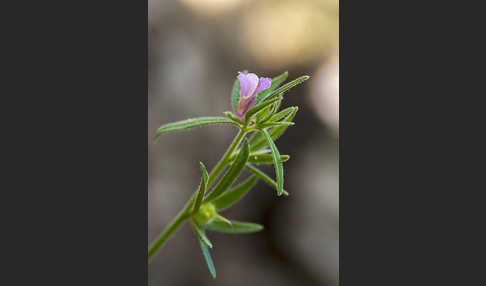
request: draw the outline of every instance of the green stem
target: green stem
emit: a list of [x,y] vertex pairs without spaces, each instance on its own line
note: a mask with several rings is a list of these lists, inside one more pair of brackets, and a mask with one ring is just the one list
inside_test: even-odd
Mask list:
[[229,160],[228,160],[239,144],[248,131],[244,128],[240,130],[238,134],[231,144],[226,152],[223,156],[210,173],[209,175],[208,182],[208,188],[214,181],[216,179],[227,164]]
[[[191,215],[190,211],[192,207],[192,203],[194,196],[197,192],[196,192],[186,204],[183,210],[178,213],[178,214],[171,222],[162,232],[156,240],[149,246],[148,255],[148,259],[150,262],[151,257],[157,252],[174,233],[181,225]],[[217,164],[213,169],[209,175],[208,181],[207,185],[210,186],[212,182],[216,179],[224,168],[229,162],[230,157],[244,137],[249,130],[245,126],[241,129],[236,137],[231,144],[226,152]]]
[[186,209],[184,209],[184,210],[180,212],[164,230],[157,239],[157,240],[150,245],[148,252],[148,260],[150,261],[151,257],[163,246],[166,241],[180,226],[188,217]]

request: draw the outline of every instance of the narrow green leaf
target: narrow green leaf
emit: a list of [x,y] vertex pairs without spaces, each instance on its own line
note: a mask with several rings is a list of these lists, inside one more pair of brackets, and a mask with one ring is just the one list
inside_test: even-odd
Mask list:
[[238,79],[236,79],[233,85],[232,92],[232,103],[233,111],[236,111],[237,106],[240,95],[240,83]]
[[201,241],[207,246],[210,248],[214,247],[207,237],[204,230],[199,227],[194,221],[191,221],[193,228],[193,229],[198,237],[200,241]]
[[278,86],[286,80],[288,76],[288,72],[287,71],[278,76],[273,78],[272,81],[270,88],[267,89],[260,92],[256,97],[256,103],[254,104],[258,104],[262,101],[261,99],[265,97],[278,87]]
[[[267,146],[267,141],[261,132],[256,132],[249,140],[249,141],[251,148],[251,152],[256,151],[262,148],[263,147]],[[289,126],[278,126],[280,127],[275,127],[271,128],[269,132],[271,135],[273,140],[276,141],[285,131],[288,127]],[[291,122],[295,116],[298,110],[298,107],[294,107],[294,110],[280,122]]]
[[275,127],[279,127],[283,126],[286,127],[295,125],[295,123],[293,122],[268,122],[266,123],[265,123],[258,125],[258,127],[264,129],[262,128]]
[[265,154],[270,154],[271,152],[271,150],[269,149],[264,148],[266,149],[261,149],[250,153],[250,156],[254,155]]
[[215,217],[216,219],[220,220],[220,221],[225,223],[229,226],[231,227],[232,225],[231,221],[228,219],[224,217],[217,213]]
[[227,111],[228,112],[224,112],[224,113],[228,118],[232,120],[238,124],[243,124],[243,122],[235,115],[231,112]]
[[258,178],[254,174],[246,180],[230,190],[224,193],[215,199],[212,203],[218,211],[224,209],[228,208],[245,196],[251,189],[255,184]]
[[267,121],[273,122],[278,121],[286,116],[296,108],[294,107],[289,107],[271,116],[269,120]]
[[199,126],[211,124],[234,124],[238,126],[235,122],[227,118],[221,117],[200,117],[198,118],[194,118],[176,122],[163,125],[158,129],[154,138],[154,141],[157,141],[160,136],[166,133],[170,132],[183,130]]
[[261,98],[260,102],[265,102],[263,101],[269,100],[278,95],[280,95],[287,91],[288,90],[303,82],[310,78],[309,76],[305,75],[306,76],[302,76],[288,83],[273,91],[265,96]]
[[207,202],[212,200],[216,198],[220,195],[229,187],[230,187],[237,178],[243,169],[248,159],[249,153],[249,144],[247,139],[245,137],[241,150],[229,169],[225,174],[219,183],[215,186],[213,190],[202,202]]
[[281,105],[283,98],[282,96],[282,99],[278,101],[274,104],[274,109],[272,113],[274,113],[278,111]]
[[276,97],[276,98],[266,101],[254,106],[249,110],[248,111],[245,116],[245,119],[248,123],[248,121],[254,114],[275,102],[282,99],[280,98],[282,97]]
[[[249,163],[260,164],[273,164],[273,155],[271,154],[252,154],[254,153],[250,154],[248,161]],[[281,161],[284,162],[288,161],[290,157],[289,155],[281,155],[280,158]]]
[[280,106],[281,103],[283,98],[271,105],[272,109],[268,112],[264,118],[262,118],[260,122],[262,122],[262,123],[267,121],[273,116]]
[[212,277],[212,278],[216,278],[216,271],[211,257],[208,249],[205,243],[200,240],[199,239],[200,246],[205,260],[209,270]]
[[[257,176],[263,181],[271,187],[277,190],[277,183],[272,179],[260,170],[252,165],[248,163],[247,163],[245,167],[255,175]],[[289,194],[287,191],[283,190],[283,195],[288,196]]]
[[200,161],[200,166],[202,174],[201,181],[197,195],[194,205],[192,213],[196,213],[199,209],[203,198],[207,189],[208,175],[208,173],[203,163],[201,162]]
[[283,193],[283,184],[284,180],[283,173],[283,165],[281,160],[280,159],[280,155],[278,150],[271,137],[271,136],[266,129],[262,129],[262,131],[266,138],[268,142],[270,148],[272,152],[275,169],[275,173],[277,178],[277,194],[280,195]]
[[214,220],[209,223],[205,225],[205,228],[209,230],[214,231],[226,233],[237,234],[248,233],[252,233],[260,231],[263,229],[263,226],[259,224],[254,223],[242,222],[232,220],[232,226],[230,226],[226,223],[221,221]]
[[263,109],[264,110],[259,111],[256,115],[256,122],[263,122],[263,118],[267,117],[268,112],[269,114],[270,109],[272,106],[273,105],[268,105],[268,106]]
[[[271,150],[269,149],[261,149],[250,153],[249,157],[262,154],[270,154]],[[230,162],[231,162],[238,156],[239,152],[239,150],[233,153],[228,160]]]

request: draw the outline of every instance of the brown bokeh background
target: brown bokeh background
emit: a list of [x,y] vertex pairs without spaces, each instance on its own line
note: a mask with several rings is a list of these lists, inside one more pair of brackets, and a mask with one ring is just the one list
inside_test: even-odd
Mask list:
[[[281,285],[338,285],[339,257],[338,175],[338,37],[338,0],[149,0],[149,138],[161,124],[199,116],[223,116],[223,112],[231,109],[230,93],[237,71],[246,69],[259,75],[273,77],[288,69],[290,80],[305,74],[311,75],[311,79],[286,94],[281,108],[296,105],[300,107],[293,126],[276,142],[281,153],[291,155],[291,159],[284,164],[285,187],[290,193],[290,197],[277,197],[275,191],[261,182],[237,205],[222,214],[229,218],[263,224],[266,229],[256,234],[239,235],[207,234],[215,246],[211,252],[217,271],[217,279],[213,280],[209,274],[195,237],[188,224],[184,225],[149,264],[149,285]],[[200,177],[199,160],[212,169],[236,133],[236,128],[229,126],[206,126],[189,131],[165,135],[156,145],[149,139],[149,214],[148,236],[150,243],[182,207],[198,185]],[[273,166],[264,166],[264,171],[274,177]]]

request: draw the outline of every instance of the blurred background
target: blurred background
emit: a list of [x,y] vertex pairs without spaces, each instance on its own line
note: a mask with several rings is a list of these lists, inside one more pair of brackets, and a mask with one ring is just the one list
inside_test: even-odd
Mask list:
[[[212,233],[207,234],[215,246],[211,251],[217,272],[216,281],[210,277],[197,241],[188,224],[184,225],[149,264],[149,285],[281,285],[338,285],[339,261],[338,170],[338,104],[339,100],[338,81],[338,0],[149,0],[149,126],[148,135],[151,140],[159,125],[198,116],[224,116],[222,112],[231,110],[230,92],[238,71],[246,69],[261,76],[273,77],[289,70],[289,81],[305,74],[311,75],[311,79],[286,93],[281,107],[299,105],[295,123],[277,142],[280,153],[291,155],[291,159],[284,164],[285,187],[291,195],[287,197],[277,197],[275,191],[261,181],[239,204],[221,214],[232,219],[261,223],[265,226],[264,231],[255,234],[235,235]],[[148,236],[150,243],[177,213],[197,187],[200,179],[199,160],[211,170],[231,142],[237,131],[233,126],[204,126],[187,132],[173,133],[165,136],[155,145],[149,139],[149,214]],[[273,165],[262,169],[274,178]]]

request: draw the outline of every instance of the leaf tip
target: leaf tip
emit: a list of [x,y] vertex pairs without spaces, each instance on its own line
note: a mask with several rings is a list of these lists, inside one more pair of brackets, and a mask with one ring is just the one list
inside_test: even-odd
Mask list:
[[158,131],[157,131],[155,136],[154,136],[152,141],[154,142],[152,143],[157,143],[158,140],[162,134],[162,132]]
[[283,192],[277,193],[277,197],[278,195],[279,197],[282,196],[288,196],[289,194],[285,191],[281,191]]

